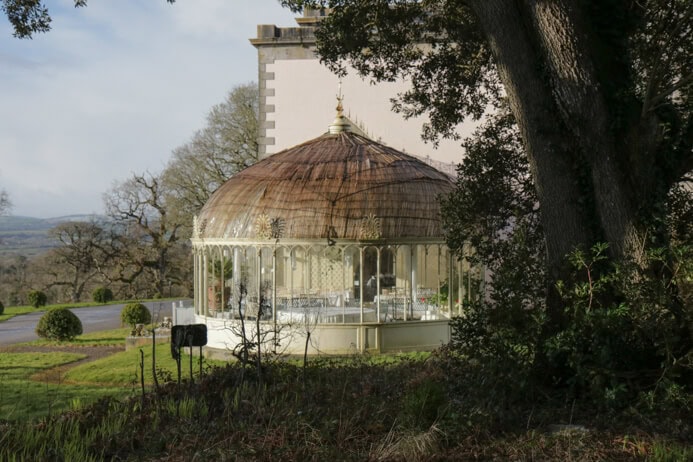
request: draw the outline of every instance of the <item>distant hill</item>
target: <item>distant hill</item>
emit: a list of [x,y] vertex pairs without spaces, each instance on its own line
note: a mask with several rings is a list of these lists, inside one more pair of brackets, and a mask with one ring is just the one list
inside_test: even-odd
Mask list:
[[39,254],[55,246],[54,242],[48,238],[48,230],[63,222],[78,221],[108,221],[107,217],[99,215],[73,215],[50,218],[39,218],[20,216],[0,216],[0,256],[22,255],[31,256]]

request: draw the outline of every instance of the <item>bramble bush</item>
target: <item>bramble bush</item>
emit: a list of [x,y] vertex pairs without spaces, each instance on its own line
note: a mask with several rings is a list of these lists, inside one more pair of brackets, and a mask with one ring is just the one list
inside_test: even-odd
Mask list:
[[45,306],[47,302],[47,297],[45,293],[41,291],[37,290],[32,290],[28,292],[27,297],[29,304],[35,308],[37,308]]
[[92,297],[94,302],[105,304],[113,300],[114,296],[112,290],[106,287],[99,287],[93,290]]
[[82,324],[80,320],[73,312],[66,308],[55,308],[48,311],[42,316],[37,325],[36,330],[37,335],[43,338],[60,341],[71,340],[75,337],[82,334],[83,330]]
[[121,312],[121,320],[123,324],[127,324],[134,328],[136,324],[147,324],[151,322],[151,314],[145,305],[136,302],[134,303],[130,303],[126,305]]

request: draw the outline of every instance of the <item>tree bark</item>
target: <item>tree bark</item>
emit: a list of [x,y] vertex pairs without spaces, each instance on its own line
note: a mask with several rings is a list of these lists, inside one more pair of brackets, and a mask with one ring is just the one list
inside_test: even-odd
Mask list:
[[579,164],[567,127],[556,117],[559,111],[551,97],[551,91],[541,73],[542,62],[533,45],[533,38],[528,33],[522,12],[513,0],[477,0],[470,3],[477,16],[487,38],[493,54],[513,112],[520,128],[541,207],[541,218],[546,238],[549,278],[549,312],[557,310],[553,283],[566,275],[565,256],[579,246],[591,244],[593,235],[590,228],[591,218],[585,209],[580,206],[582,193],[575,174]]
[[532,27],[536,34],[550,75],[552,92],[562,117],[571,133],[574,141],[589,164],[595,209],[601,229],[615,257],[633,256],[640,262],[643,247],[636,228],[635,206],[630,202],[627,178],[621,173],[625,166],[618,166],[619,156],[611,127],[612,119],[603,94],[603,87],[598,80],[581,11],[571,2],[559,1],[529,0],[527,9],[531,18]]

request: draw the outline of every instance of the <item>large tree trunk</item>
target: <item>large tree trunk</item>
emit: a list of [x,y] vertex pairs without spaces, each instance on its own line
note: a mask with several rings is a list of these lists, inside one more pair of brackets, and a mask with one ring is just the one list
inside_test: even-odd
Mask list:
[[582,14],[573,2],[529,0],[527,9],[531,17],[531,24],[539,42],[551,82],[551,89],[563,120],[572,134],[572,138],[589,165],[593,189],[594,206],[604,238],[609,242],[614,256],[618,258],[629,256],[640,260],[643,247],[636,228],[635,207],[631,200],[633,196],[627,189],[628,183],[624,171],[627,166],[618,165],[619,157],[612,127],[613,117],[609,112],[603,91],[605,87],[599,83]]
[[575,151],[568,128],[556,117],[559,111],[552,98],[551,90],[541,72],[542,60],[533,45],[534,41],[528,32],[521,13],[513,0],[478,0],[470,2],[488,39],[513,112],[520,128],[541,206],[541,218],[547,242],[547,257],[550,280],[548,306],[551,317],[555,320],[560,316],[554,293],[553,282],[566,276],[565,256],[577,247],[591,244],[593,237],[590,225],[592,218],[587,210],[580,205],[582,193],[575,173],[580,167],[579,157]]
[[629,165],[624,160],[625,140],[617,142],[613,128],[614,115],[610,113],[605,87],[599,80],[593,50],[580,8],[570,1],[522,0],[478,0],[470,2],[488,39],[513,111],[520,127],[536,184],[547,242],[549,268],[552,278],[560,276],[560,260],[577,246],[591,244],[596,240],[608,241],[613,256],[617,258],[629,257],[641,262],[644,251],[644,232],[639,227],[637,217],[637,193],[629,180]]

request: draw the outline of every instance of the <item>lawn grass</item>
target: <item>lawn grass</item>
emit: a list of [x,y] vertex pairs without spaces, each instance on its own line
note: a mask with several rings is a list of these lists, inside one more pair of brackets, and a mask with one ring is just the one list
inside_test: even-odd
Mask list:
[[[3,420],[27,421],[44,417],[95,401],[104,396],[109,395],[121,397],[126,395],[130,392],[122,387],[75,386],[64,383],[64,370],[58,366],[65,366],[86,356],[78,353],[54,352],[46,353],[4,353],[0,355],[0,414]],[[32,375],[51,369],[52,375],[51,380],[55,382],[50,384],[31,380]]]
[[116,346],[124,344],[124,339],[132,332],[130,327],[121,328],[94,332],[81,335],[72,340],[60,342],[54,340],[42,339],[38,339],[28,343],[25,345],[48,346],[66,346],[75,347],[98,346]]
[[[87,363],[72,367],[67,367],[72,363],[85,357],[82,353],[54,352],[39,353],[7,352],[0,354],[0,420],[25,421],[41,418],[93,402],[104,396],[124,397],[141,391],[140,348],[128,351],[124,351]],[[41,339],[24,344],[24,346],[75,348],[95,346],[122,346],[131,328],[123,328],[84,334],[70,341],[60,342]],[[156,346],[156,366],[160,382],[177,379],[177,366],[171,355],[169,343],[161,343]],[[144,384],[147,389],[153,388],[152,348],[148,345],[141,348],[144,355]],[[182,379],[190,377],[189,355],[182,354]],[[212,365],[223,365],[225,362],[203,359],[203,370]],[[193,373],[196,380],[199,375],[199,358],[193,358]],[[52,383],[46,383],[35,379],[40,375]]]
[[[141,369],[142,353],[144,360],[144,381],[146,387],[154,386],[152,356],[152,350],[151,345],[128,351],[123,351],[95,361],[83,364],[71,369],[66,373],[65,380],[71,383],[95,386],[141,386]],[[164,378],[177,379],[177,365],[171,354],[170,345],[166,343],[156,345],[156,367],[159,379],[162,383]],[[182,378],[190,378],[190,356],[183,354],[181,362]],[[199,376],[200,366],[198,357],[193,357],[193,375],[195,379]],[[203,372],[205,367],[225,364],[227,362],[203,359]]]

